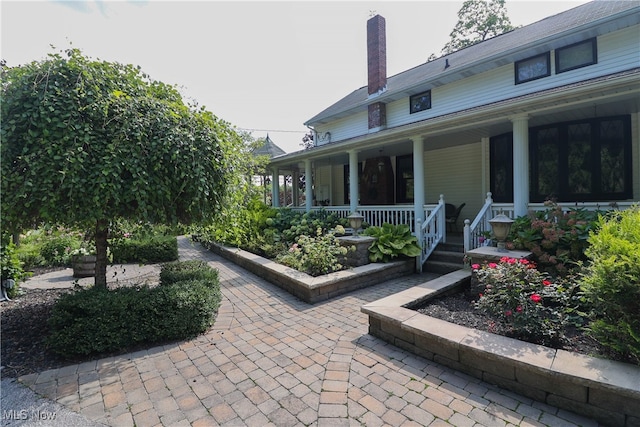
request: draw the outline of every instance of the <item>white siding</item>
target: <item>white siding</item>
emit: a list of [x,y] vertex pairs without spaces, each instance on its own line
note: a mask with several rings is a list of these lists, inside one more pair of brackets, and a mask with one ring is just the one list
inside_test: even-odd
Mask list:
[[[597,38],[598,63],[593,65],[555,75],[554,50],[550,54],[551,68],[552,72],[551,76],[521,84],[515,85],[514,68],[513,63],[440,87],[432,88],[432,109],[413,114],[409,113],[409,97],[386,104],[387,128],[390,128],[498,101],[621,71],[640,66],[640,45],[638,41],[640,33],[640,25],[635,26],[601,36]],[[368,134],[368,116],[365,110],[346,118],[340,119],[327,125],[318,126],[316,130],[320,135],[330,131],[332,142]]]
[[483,155],[480,140],[476,143],[425,152],[425,181],[426,203],[434,203],[438,201],[440,194],[444,194],[445,202],[458,206],[462,203],[466,203],[459,218],[458,226],[460,231],[465,219],[473,220],[483,204],[484,200],[481,176],[482,176],[482,167],[481,156]]

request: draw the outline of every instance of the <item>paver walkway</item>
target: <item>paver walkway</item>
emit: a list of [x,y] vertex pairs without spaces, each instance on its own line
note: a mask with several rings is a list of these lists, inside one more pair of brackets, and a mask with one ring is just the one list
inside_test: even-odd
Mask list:
[[415,275],[392,281],[314,305],[306,304],[266,281],[180,237],[179,250],[181,259],[204,259],[219,272],[224,298],[214,327],[206,334],[194,340],[52,370],[20,378],[32,389],[93,420],[113,426],[267,426],[361,426],[432,426],[445,425],[468,426],[541,426],[597,426],[596,422],[501,389],[404,351],[367,334],[367,317],[359,311],[361,305],[407,288],[426,277]]

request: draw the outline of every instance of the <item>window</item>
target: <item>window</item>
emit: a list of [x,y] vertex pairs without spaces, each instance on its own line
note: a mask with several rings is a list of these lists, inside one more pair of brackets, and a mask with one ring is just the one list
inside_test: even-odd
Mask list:
[[518,84],[549,76],[551,74],[550,69],[550,53],[546,51],[546,53],[522,60],[515,63],[515,82]]
[[594,38],[555,50],[555,61],[556,73],[561,73],[597,63],[597,46],[596,39]]
[[410,203],[414,202],[414,183],[413,160],[413,155],[406,155],[396,157],[396,191],[397,203]]
[[[623,200],[632,198],[631,126],[630,116],[618,116],[554,124],[530,129],[529,134],[530,164],[529,170],[530,182],[530,202],[538,202],[553,199],[560,201],[598,201]],[[490,186],[494,202],[513,202],[512,133],[491,137],[490,146]]]
[[411,96],[410,99],[410,114],[416,113],[421,111],[426,110],[431,108],[431,90],[425,92]]

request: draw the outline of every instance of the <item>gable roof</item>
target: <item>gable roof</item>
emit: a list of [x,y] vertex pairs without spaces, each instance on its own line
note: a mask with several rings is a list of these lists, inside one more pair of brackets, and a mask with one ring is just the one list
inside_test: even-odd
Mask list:
[[[621,0],[616,1],[596,0],[500,35],[415,67],[388,78],[387,83],[387,90],[375,98],[375,102],[389,102],[461,79],[541,53],[636,24],[640,23],[640,2]],[[354,111],[365,110],[373,98],[369,98],[367,87],[363,86],[351,93],[310,119],[304,124],[309,126],[346,116]]]
[[259,155],[267,155],[271,158],[282,155],[286,154],[286,152],[276,145],[270,138],[268,134],[267,135],[263,145],[259,147],[252,151],[252,154],[256,156]]

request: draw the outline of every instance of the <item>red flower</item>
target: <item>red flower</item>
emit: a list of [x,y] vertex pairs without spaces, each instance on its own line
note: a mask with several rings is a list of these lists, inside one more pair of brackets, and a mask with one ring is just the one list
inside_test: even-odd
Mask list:
[[476,270],[480,269],[480,264],[476,264],[478,263],[474,264],[471,265],[472,269]]
[[530,263],[529,259],[523,258],[519,260],[520,264],[526,265]]
[[505,256],[504,256],[500,258],[500,262],[507,262],[509,261],[509,257]]
[[510,264],[516,264],[517,262],[518,261],[514,258],[510,258],[506,261]]
[[510,310],[506,310],[505,312],[505,316],[509,317],[512,316],[512,311]]
[[496,268],[497,266],[497,264],[492,262],[493,263],[490,263],[488,264],[489,268]]
[[543,284],[546,288],[546,286],[550,286],[552,283],[551,281],[547,280],[543,280]]
[[530,298],[534,303],[540,303],[542,301],[542,297],[539,295],[534,293],[534,294],[531,295]]
[[522,306],[517,306],[516,308],[516,312],[518,312],[518,313],[522,312],[523,309]]

